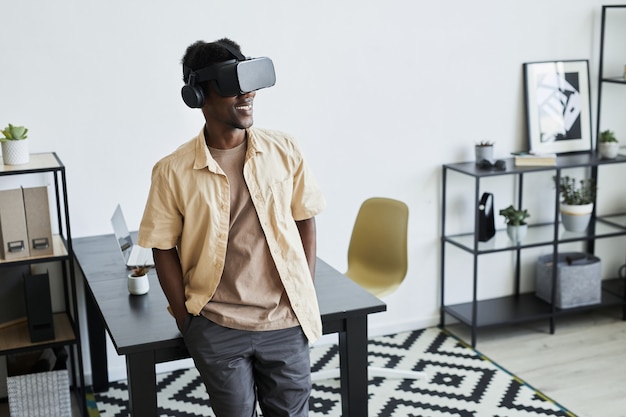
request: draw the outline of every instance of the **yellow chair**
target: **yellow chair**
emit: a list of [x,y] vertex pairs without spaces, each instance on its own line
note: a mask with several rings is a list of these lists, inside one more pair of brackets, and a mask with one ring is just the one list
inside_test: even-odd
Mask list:
[[397,200],[385,198],[370,198],[363,202],[356,218],[348,250],[348,268],[345,274],[358,284],[377,297],[383,297],[392,293],[398,288],[405,278],[408,267],[407,242],[408,214],[408,208],[406,204]]
[[[375,197],[365,200],[361,206],[355,221],[348,250],[348,268],[345,274],[362,287],[377,297],[383,297],[394,292],[405,279],[408,267],[407,239],[408,229],[408,208],[406,204],[400,201],[392,199]],[[380,376],[390,378],[422,379],[427,377],[426,373],[422,372],[400,370],[374,367],[370,366],[368,372],[370,376]],[[313,380],[339,377],[338,369],[317,372],[311,376]]]

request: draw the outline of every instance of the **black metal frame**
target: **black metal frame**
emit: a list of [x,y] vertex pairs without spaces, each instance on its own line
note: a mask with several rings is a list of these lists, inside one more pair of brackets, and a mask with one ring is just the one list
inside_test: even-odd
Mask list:
[[[450,236],[446,231],[447,199],[447,186],[449,171],[473,177],[475,182],[474,199],[477,204],[479,200],[480,180],[491,176],[513,175],[517,177],[518,184],[517,205],[522,208],[524,175],[529,173],[552,171],[558,183],[562,170],[573,168],[587,168],[595,171],[597,177],[597,166],[626,162],[626,157],[620,156],[614,160],[603,160],[598,158],[595,153],[562,155],[557,158],[557,167],[516,167],[512,158],[506,160],[506,169],[501,171],[484,171],[479,169],[474,162],[469,162],[443,165],[442,180],[441,259],[441,282],[440,327],[446,327],[446,313],[471,328],[471,345],[476,347],[478,328],[541,320],[545,319],[549,320],[551,334],[555,332],[555,320],[558,316],[584,310],[621,305],[626,320],[626,294],[604,287],[601,304],[596,305],[565,309],[560,309],[555,306],[556,267],[553,271],[552,284],[552,303],[546,303],[539,299],[532,293],[520,293],[520,259],[522,250],[533,247],[552,246],[554,259],[556,262],[559,244],[579,241],[587,243],[587,252],[592,253],[594,239],[621,236],[626,236],[626,222],[615,221],[616,215],[597,217],[595,210],[592,214],[591,225],[586,232],[575,234],[566,238],[560,238],[558,191],[555,186],[554,222],[544,224],[530,224],[529,228],[553,228],[552,239],[535,242],[526,242],[516,245],[510,242],[507,246],[488,248],[481,248],[477,233],[478,215],[475,216],[473,232]],[[479,282],[478,271],[478,259],[480,255],[514,250],[516,254],[515,277],[515,289],[513,295],[493,299],[479,300],[477,290]],[[445,294],[446,290],[446,264],[445,253],[447,244],[453,245],[474,256],[472,297],[469,302],[446,306]],[[602,230],[598,232],[595,225],[602,223]]]
[[[61,262],[63,281],[65,314],[70,322],[74,335],[72,340],[59,342],[55,340],[48,342],[34,344],[0,352],[0,355],[4,356],[19,352],[50,347],[65,346],[70,350],[70,380],[73,386],[81,415],[87,416],[86,395],[79,320],[78,303],[74,262],[74,257],[70,227],[69,208],[65,167],[55,152],[45,154],[54,158],[56,165],[33,168],[26,166],[22,169],[0,171],[0,177],[6,176],[32,174],[43,174],[50,173],[54,179],[55,200],[59,236],[65,246],[66,254],[59,255],[39,256],[35,258],[29,257],[0,263],[0,268],[7,266],[29,265],[46,262]],[[33,153],[31,157],[38,155]]]

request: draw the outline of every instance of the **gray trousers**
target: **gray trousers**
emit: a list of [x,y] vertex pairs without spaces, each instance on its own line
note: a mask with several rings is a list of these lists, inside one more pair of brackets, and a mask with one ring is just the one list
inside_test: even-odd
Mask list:
[[311,391],[309,344],[300,327],[271,331],[244,331],[222,327],[201,316],[189,315],[184,331],[185,343],[206,387],[215,417],[257,417],[257,400],[264,417],[308,417],[308,403]]

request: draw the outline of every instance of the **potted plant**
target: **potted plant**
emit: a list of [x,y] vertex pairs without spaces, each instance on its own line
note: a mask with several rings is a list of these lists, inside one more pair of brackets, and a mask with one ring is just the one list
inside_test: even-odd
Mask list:
[[568,176],[560,177],[560,181],[558,188],[562,199],[560,203],[560,209],[563,225],[566,230],[576,232],[581,232],[587,229],[593,208],[597,189],[594,179],[590,178],[579,180]]
[[493,161],[493,142],[487,140],[476,143],[475,148],[475,158],[477,165],[483,160]]
[[1,133],[5,136],[0,138],[4,165],[16,165],[27,164],[29,161],[29,154],[27,136],[28,129],[22,126],[15,126],[9,123],[7,127]]
[[607,159],[614,159],[617,157],[619,150],[619,143],[615,136],[614,132],[610,130],[606,130],[601,132],[598,141],[598,149],[600,154],[602,158]]
[[131,272],[128,276],[128,289],[130,294],[137,295],[141,295],[146,294],[149,290],[149,286],[148,273],[151,268],[150,266],[145,265],[143,266],[137,266],[132,268]]
[[518,244],[523,240],[526,235],[528,225],[524,220],[531,216],[526,209],[516,209],[512,204],[506,208],[499,211],[499,214],[504,217],[507,225],[507,234],[512,241]]

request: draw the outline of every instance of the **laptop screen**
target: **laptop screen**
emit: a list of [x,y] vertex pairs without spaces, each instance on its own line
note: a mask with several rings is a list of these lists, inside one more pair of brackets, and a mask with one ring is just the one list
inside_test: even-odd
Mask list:
[[127,227],[120,205],[118,204],[111,219],[112,224],[115,236],[119,245],[125,261],[127,263],[133,246],[133,242]]

